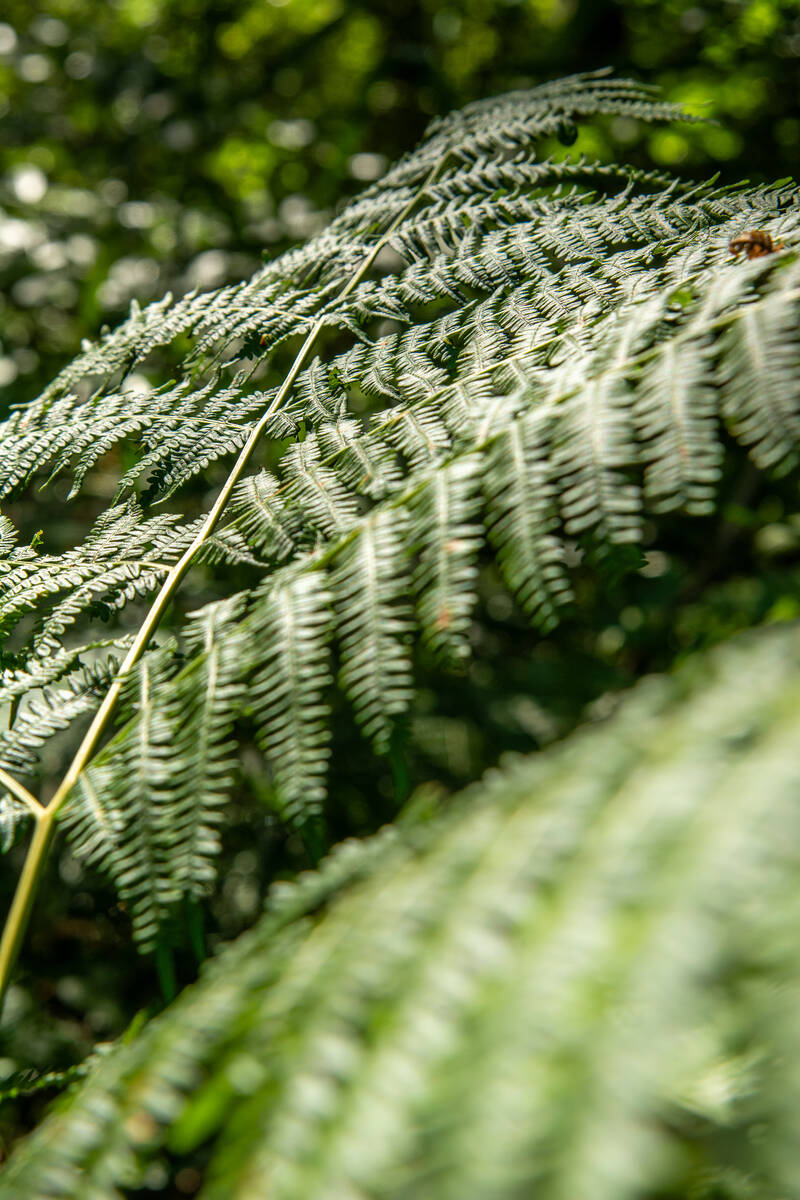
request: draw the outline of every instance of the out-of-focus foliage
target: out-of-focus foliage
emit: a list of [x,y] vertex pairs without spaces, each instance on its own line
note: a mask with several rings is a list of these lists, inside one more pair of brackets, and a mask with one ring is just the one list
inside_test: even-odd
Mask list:
[[800,1102],[797,919],[800,902],[800,633],[784,627],[737,640],[669,678],[643,680],[612,718],[472,788],[437,822],[410,821],[373,839],[342,845],[317,872],[275,889],[259,925],[220,955],[172,1008],[112,1052],[21,1147],[0,1179],[1,1200],[118,1200],[118,1185],[167,1196],[198,1192],[206,1200],[337,1200],[344,1197],[509,1200],[534,1194],[546,1198],[748,1200],[797,1195],[796,1114]]
[[688,103],[721,123],[693,129],[649,131],[623,117],[583,134],[575,149],[603,157],[653,161],[688,173],[716,165],[728,178],[774,179],[793,171],[800,143],[798,76],[800,17],[796,0],[719,0],[703,5],[686,0],[485,0],[392,2],[388,0],[231,0],[7,0],[0,12],[0,293],[0,388],[6,404],[33,396],[81,340],[121,318],[129,302],[240,278],[251,271],[263,249],[271,253],[321,227],[336,204],[415,142],[428,118],[480,96],[609,63],[659,85],[665,98]]

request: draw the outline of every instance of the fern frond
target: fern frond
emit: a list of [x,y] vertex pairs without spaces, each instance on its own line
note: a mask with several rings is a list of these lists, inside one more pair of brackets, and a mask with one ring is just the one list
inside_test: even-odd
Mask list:
[[304,824],[320,812],[326,792],[326,772],[329,753],[329,709],[323,694],[330,680],[329,647],[331,625],[330,596],[320,572],[311,571],[287,574],[285,582],[279,575],[256,603],[247,623],[246,638],[251,639],[250,656],[258,665],[247,693],[257,725],[257,739],[270,764],[279,812],[290,825]]
[[448,467],[432,472],[412,498],[410,506],[412,544],[419,548],[419,563],[411,586],[418,598],[419,622],[422,632],[436,653],[446,659],[456,662],[469,654],[468,635],[472,611],[477,598],[477,554],[483,539],[483,530],[476,520],[479,508],[481,457],[455,459]]
[[230,510],[235,519],[231,527],[240,531],[254,549],[278,560],[288,557],[295,548],[296,540],[302,537],[302,525],[298,515],[287,506],[279,482],[270,472],[263,471],[242,480],[235,490],[231,499]]
[[[459,118],[433,124],[421,146],[341,214],[318,238],[267,265],[249,282],[201,295],[192,294],[173,304],[170,296],[141,310],[134,303],[128,323],[85,350],[23,414],[13,414],[3,427],[4,455],[0,470],[0,495],[23,485],[38,470],[74,469],[76,490],[90,466],[119,439],[142,436],[143,470],[152,469],[162,494],[167,494],[213,459],[240,446],[255,415],[268,405],[262,398],[252,407],[254,364],[240,365],[241,342],[257,334],[264,356],[273,354],[288,336],[304,336],[318,319],[362,335],[364,323],[381,315],[409,321],[412,316],[400,291],[365,281],[346,298],[337,297],[339,282],[368,251],[378,229],[391,225],[416,197],[412,188],[437,168],[439,184],[466,162],[478,168],[513,150],[529,155],[536,138],[566,129],[572,121],[595,112],[635,112],[645,119],[681,118],[678,107],[658,105],[642,87],[577,75],[556,94],[547,89],[516,93]],[[428,271],[432,246],[445,247],[445,257],[463,246],[464,278],[480,288],[515,282],[516,267],[506,271],[502,253],[487,247],[481,264],[473,230],[501,220],[519,223],[531,206],[526,196],[517,196],[517,209],[489,200],[485,216],[476,211],[468,229],[458,217],[450,225],[448,208],[437,216],[411,214],[393,234],[396,244],[407,248]],[[152,352],[191,332],[195,354],[186,361],[187,378],[140,395],[124,390],[125,373],[144,363]],[[230,384],[217,373],[230,362]],[[436,194],[420,198],[437,210]],[[444,283],[444,293],[459,295],[459,289]],[[193,421],[201,426],[194,438],[190,435]],[[85,397],[87,381],[91,381],[93,396]],[[201,378],[211,368],[211,383]]]
[[[24,706],[20,705],[11,728],[0,731],[0,765],[14,775],[27,775],[36,770],[42,747],[56,734],[68,728],[74,720],[94,711],[106,690],[118,666],[116,658],[111,654],[104,659],[88,663],[76,656],[65,679],[62,658],[54,675],[62,682],[57,686],[43,685],[34,674],[36,690],[32,694],[27,692]],[[17,679],[17,686],[9,688],[9,700],[16,703],[20,695],[20,684],[32,676],[30,672],[24,672]]]
[[306,525],[317,530],[325,537],[329,538],[345,530],[353,523],[357,508],[356,497],[342,483],[336,473],[320,463],[320,450],[316,434],[311,433],[302,441],[291,446],[282,460],[285,475],[289,483],[289,491],[293,501],[299,506]]
[[[596,525],[600,541],[636,538],[648,499],[653,511],[682,504],[686,511],[705,511],[713,493],[718,457],[715,413],[725,404],[726,384],[711,392],[702,373],[726,354],[726,334],[745,315],[779,295],[796,305],[793,267],[761,272],[760,293],[737,280],[733,290],[715,286],[680,312],[668,311],[664,292],[641,303],[634,326],[613,322],[599,342],[596,369],[587,351],[545,368],[537,354],[508,357],[462,380],[457,401],[449,391],[444,421],[428,398],[390,412],[361,434],[350,424],[345,441],[312,434],[290,450],[285,484],[244,484],[238,492],[235,529],[254,530],[260,548],[281,530],[315,528],[327,541],[321,561],[302,552],[281,576],[287,602],[282,636],[275,613],[267,622],[268,636],[247,641],[246,630],[261,619],[228,614],[221,637],[230,641],[230,694],[243,698],[251,672],[257,672],[262,746],[274,772],[277,804],[293,823],[302,823],[320,810],[328,748],[322,692],[328,684],[327,648],[333,627],[305,597],[333,594],[342,654],[341,684],[353,702],[359,722],[381,751],[387,749],[394,720],[408,705],[412,688],[409,591],[418,597],[420,627],[436,650],[457,657],[467,650],[477,551],[484,539],[476,481],[485,478],[486,522],[506,581],[525,608],[548,630],[569,595],[564,535]],[[398,441],[409,457],[406,474],[384,475],[381,498],[363,518],[356,515],[356,496],[371,486],[353,477],[353,462],[391,462]],[[180,745],[164,735],[158,757],[162,805],[179,804]],[[145,929],[145,943],[188,886],[173,879],[171,895]],[[125,741],[113,772],[129,775]],[[487,404],[486,376],[496,390],[513,389]],[[185,686],[203,668],[190,657]],[[299,553],[290,543],[272,543],[281,555]],[[76,842],[92,838],[86,824]],[[456,402],[469,419],[456,420]],[[192,704],[189,692],[181,691],[181,703]],[[492,320],[475,326],[480,337]],[[743,286],[750,302],[739,307]],[[210,807],[218,812],[223,791]],[[320,446],[331,447],[326,461]]]
[[[592,528],[599,543],[637,539],[645,511],[707,512],[722,459],[717,423],[726,403],[727,383],[705,381],[727,353],[729,329],[778,297],[797,308],[796,268],[790,264],[762,271],[757,292],[752,280],[719,287],[717,277],[682,309],[670,309],[672,285],[634,305],[632,321],[611,320],[599,339],[596,357],[586,350],[547,367],[537,351],[513,354],[462,379],[457,397],[448,386],[446,404],[438,408],[428,399],[392,410],[361,433],[349,424],[346,440],[320,433],[291,448],[283,485],[263,474],[238,489],[234,530],[254,532],[254,544],[289,561],[275,596],[285,598],[283,636],[273,614],[264,639],[246,634],[262,620],[257,614],[229,620],[223,637],[232,644],[231,682],[243,689],[256,671],[264,731],[259,736],[275,777],[277,804],[297,824],[319,812],[328,748],[322,692],[328,686],[327,647],[334,628],[305,597],[335,595],[335,624],[342,647],[340,681],[366,734],[385,752],[395,718],[408,706],[412,689],[410,593],[418,598],[418,626],[437,652],[459,659],[468,648],[469,616],[474,596],[476,555],[487,537],[495,547],[503,576],[523,607],[548,631],[571,596],[566,564],[567,536]],[[390,462],[396,471],[397,426],[405,430],[406,471],[382,476],[384,494],[364,516],[357,516],[357,497],[372,487],[368,473],[354,480],[353,463]],[[181,757],[165,746],[164,804]],[[310,554],[288,540],[287,529],[307,540],[312,527],[324,542]],[[307,676],[298,672],[301,651],[308,652]],[[296,782],[290,783],[289,760],[297,764]],[[485,508],[477,495],[482,478]]]
[[29,820],[31,815],[29,810],[18,800],[6,793],[0,800],[0,852],[5,853],[12,847]]
[[632,81],[603,78],[600,72],[572,76],[525,91],[518,91],[472,104],[432,122],[419,149],[390,173],[390,178],[409,175],[415,166],[418,173],[424,164],[449,153],[468,163],[483,158],[509,156],[543,135],[555,135],[574,140],[574,122],[586,115],[597,113],[618,113],[648,120],[687,119],[684,112],[676,105],[654,103],[651,91]]
[[130,638],[120,637],[101,640],[60,650],[55,654],[45,657],[29,657],[22,667],[6,667],[0,674],[0,704],[15,707],[22,698],[54,684],[82,666],[84,660],[92,660],[108,651],[114,653],[117,658],[128,648]]
[[[747,305],[735,323],[731,324],[721,344],[721,381],[726,387],[721,411],[737,437],[752,449],[753,460],[762,468],[786,472],[797,463],[800,439],[800,351],[798,347],[797,298],[787,289],[767,297],[762,303]],[[793,282],[800,279],[795,271]]]
[[350,698],[365,733],[380,750],[388,747],[393,719],[404,711],[411,697],[410,610],[407,601],[410,572],[403,558],[401,540],[407,518],[402,508],[389,508],[371,515],[362,522],[357,534],[343,548],[332,578],[342,661],[340,677],[343,688]]
[[[142,949],[151,949],[182,894],[176,875],[183,856],[174,798],[175,779],[168,802],[161,787],[173,730],[169,715],[158,701],[160,688],[169,677],[173,648],[166,646],[145,656],[123,687],[123,717],[136,714],[136,720],[129,720],[80,777],[62,817],[77,853],[88,862],[102,866],[114,880],[122,900],[129,908],[134,933]],[[211,779],[205,786],[214,787]]]
[[121,730],[82,775],[62,814],[76,853],[105,870],[114,881],[124,902],[130,905],[134,934],[142,949],[150,949],[183,898],[204,896],[214,881],[223,805],[228,798],[237,766],[232,727],[246,697],[238,644],[224,636],[243,611],[242,597],[207,606],[191,620],[185,638],[190,661],[176,674],[172,649],[167,645],[146,657],[125,686]]
[[717,411],[710,364],[705,359],[703,345],[689,348],[666,341],[653,360],[647,364],[637,390],[635,414],[639,424],[639,435],[644,443],[645,470],[644,490],[655,511],[679,507],[690,513],[702,514],[712,510],[715,488],[720,476],[722,449],[717,438],[716,419]]
[[[147,307],[79,356],[38,400],[3,423],[0,492],[18,490],[40,473],[70,472],[80,492],[103,455],[125,443],[117,500],[83,544],[57,555],[17,546],[9,524],[0,524],[3,630],[24,644],[13,655],[12,706],[27,679],[54,694],[22,708],[11,731],[0,737],[0,760],[27,773],[36,768],[41,741],[96,705],[96,690],[70,681],[93,664],[91,620],[113,616],[133,599],[156,598],[130,654],[139,657],[189,561],[235,568],[241,596],[200,609],[186,634],[176,613],[176,645],[153,656],[143,674],[126,668],[129,702],[122,723],[65,802],[70,787],[101,740],[94,726],[58,796],[74,826],[74,843],[111,871],[134,910],[136,933],[149,945],[181,896],[199,894],[212,876],[218,824],[237,758],[237,722],[255,731],[271,772],[277,808],[298,826],[320,811],[329,745],[329,656],[337,645],[339,681],[364,732],[383,753],[413,692],[413,638],[419,631],[441,660],[461,662],[467,653],[480,564],[494,554],[509,588],[532,619],[551,631],[571,593],[567,560],[576,535],[597,548],[641,539],[646,520],[657,542],[659,512],[707,513],[714,504],[729,434],[764,469],[788,469],[800,449],[797,228],[797,188],[713,189],[617,166],[535,159],[540,136],[571,138],[573,123],[593,113],[677,114],[636,85],[597,76],[584,76],[471,108],[432,126],[422,145],[340,213],[319,237],[268,264],[246,283]],[[262,431],[271,441],[264,469],[238,481],[241,458],[204,523],[150,514],[144,505],[169,496],[214,461],[256,439]],[[790,248],[745,265],[728,255],[730,237],[750,225],[773,231]],[[192,342],[175,379],[161,383],[177,337]],[[131,392],[125,377],[136,366],[155,379],[146,393]],[[97,719],[106,732],[120,682],[113,683]],[[307,338],[288,373],[289,342]],[[213,528],[231,493],[228,525]]]
[[[202,1145],[212,1155],[201,1194],[205,1197],[355,1195],[508,1198],[527,1192],[609,1198],[684,1193],[737,1167],[762,1195],[792,1194],[796,1170],[794,1118],[798,1102],[797,955],[792,927],[798,900],[798,714],[800,710],[800,646],[796,629],[784,627],[739,640],[669,679],[654,678],[638,686],[613,718],[474,786],[432,826],[341,847],[317,874],[278,888],[262,923],[208,966],[201,979],[130,1044],[116,1048],[11,1159],[0,1182],[2,1200],[33,1196],[113,1200],[116,1186],[138,1187],[148,1163],[166,1146],[179,1163]],[[742,1136],[757,1121],[760,1138]],[[772,983],[756,982],[767,965]]]
[[[443,297],[462,306],[471,300],[463,286],[484,292],[521,284],[526,277],[548,284],[546,302],[553,317],[572,319],[591,279],[585,272],[558,280],[558,268],[573,262],[600,260],[626,245],[681,238],[698,219],[698,206],[674,198],[673,186],[653,192],[659,177],[631,173],[627,184],[650,187],[649,194],[631,196],[628,191],[595,203],[590,191],[560,194],[557,189],[533,202],[523,191],[511,199],[488,196],[484,212],[449,206],[441,216],[412,217],[393,234],[395,245],[412,259],[412,265],[399,276],[377,283],[366,280],[342,303],[315,292],[313,314],[333,325],[340,324],[362,339],[364,323],[381,315],[411,323],[413,305]],[[5,489],[17,487],[36,469],[74,469],[77,490],[87,469],[118,439],[140,435],[143,457],[125,476],[122,486],[130,486],[142,473],[152,472],[153,495],[167,495],[215,458],[240,446],[257,415],[267,407],[272,393],[253,391],[251,381],[257,362],[234,370],[229,386],[218,372],[194,389],[188,379],[145,395],[99,393],[88,401],[48,397],[6,423],[7,454],[2,465]],[[387,346],[384,358],[389,377],[429,392],[437,383],[437,373],[420,345],[415,372],[409,354],[404,368]],[[737,216],[742,222],[751,197],[722,194],[706,197],[700,211],[707,223]],[[224,289],[215,299],[232,330],[242,335],[236,289]],[[276,295],[266,292],[259,329],[274,319],[284,321],[283,300],[276,310]],[[581,167],[587,182],[607,187],[610,169]],[[166,342],[176,333],[160,306],[152,317],[164,321]],[[307,310],[294,332],[306,331],[312,310]],[[282,415],[276,413],[273,432],[279,437]],[[563,171],[553,168],[552,177],[559,180]],[[242,289],[258,288],[258,278]],[[205,297],[206,306],[214,307],[214,298]],[[274,350],[267,331],[261,335]],[[376,381],[383,374],[376,363]]]
[[641,534],[641,501],[639,487],[625,477],[625,469],[631,466],[631,451],[634,441],[627,386],[624,380],[612,374],[579,382],[568,371],[566,382],[568,391],[573,393],[560,404],[562,413],[556,427],[556,469],[564,481],[561,493],[565,530],[572,535],[597,526],[603,540],[614,542],[638,541]]
[[321,455],[326,459],[334,459],[336,471],[347,486],[357,493],[377,500],[391,492],[396,491],[401,479],[401,472],[395,456],[385,445],[370,446],[360,435],[362,431],[360,424],[352,418],[339,416],[334,420],[325,421],[319,426],[318,439]]
[[35,612],[52,597],[65,593],[40,620],[32,638],[32,648],[35,655],[46,656],[57,652],[65,632],[83,614],[89,611],[108,613],[121,608],[134,598],[151,593],[189,543],[195,531],[191,525],[180,526],[176,517],[166,514],[145,519],[139,506],[131,501],[102,513],[84,543],[59,555],[39,554],[29,549],[0,565],[2,592],[0,599],[0,632],[9,633],[27,613]]
[[443,460],[451,446],[451,435],[434,405],[428,404],[394,410],[386,423],[385,436],[387,441],[401,451],[412,470],[429,467]]
[[208,892],[215,877],[214,862],[220,846],[219,828],[236,771],[236,744],[233,738],[234,724],[245,697],[235,646],[224,637],[231,623],[239,617],[244,607],[242,597],[235,597],[206,607],[191,620],[186,635],[186,650],[194,655],[187,665],[168,685],[161,705],[169,726],[168,744],[160,776],[153,779],[154,786],[169,797],[169,812],[163,823],[170,878],[181,895],[198,898]]
[[497,548],[499,563],[507,584],[527,613],[546,631],[557,622],[557,609],[571,598],[566,569],[563,543],[556,535],[558,520],[555,501],[556,491],[552,464],[548,457],[548,417],[535,410],[510,425],[495,438],[486,465],[485,480],[490,538]]

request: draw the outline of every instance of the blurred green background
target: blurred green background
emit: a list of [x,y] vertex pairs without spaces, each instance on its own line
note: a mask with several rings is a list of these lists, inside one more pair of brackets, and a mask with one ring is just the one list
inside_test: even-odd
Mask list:
[[799,141],[800,0],[615,0],[229,0],[4,0],[0,16],[0,408],[32,398],[87,337],[124,316],[131,300],[212,287],[248,274],[260,260],[319,228],[336,205],[413,143],[432,115],[498,91],[605,65],[636,75],[719,122],[692,128],[653,130],[621,118],[582,134],[577,150],[667,166],[689,175],[720,171],[724,179],[771,179],[795,173]]

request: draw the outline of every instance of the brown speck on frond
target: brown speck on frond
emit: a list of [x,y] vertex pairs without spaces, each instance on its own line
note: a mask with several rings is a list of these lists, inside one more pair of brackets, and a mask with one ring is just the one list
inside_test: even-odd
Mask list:
[[744,250],[749,260],[766,255],[785,248],[782,243],[773,243],[771,236],[764,230],[753,229],[742,233],[733,238],[729,244],[730,253],[736,255]]
[[439,630],[443,631],[450,627],[452,620],[452,615],[450,611],[447,607],[443,607],[440,611],[435,621],[435,627]]

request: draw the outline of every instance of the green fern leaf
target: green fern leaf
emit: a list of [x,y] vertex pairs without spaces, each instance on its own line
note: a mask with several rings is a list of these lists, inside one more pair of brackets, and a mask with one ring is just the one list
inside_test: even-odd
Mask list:
[[332,580],[337,614],[337,630],[341,645],[341,683],[352,702],[365,734],[382,750],[388,746],[393,719],[405,710],[411,697],[411,663],[409,650],[410,612],[407,602],[409,574],[402,557],[402,541],[406,517],[402,509],[396,508],[378,512],[363,521],[357,535],[343,548]]
[[248,636],[254,639],[249,652],[258,664],[248,695],[257,721],[257,739],[271,767],[279,812],[292,825],[304,824],[320,813],[325,794],[325,780],[329,750],[329,711],[323,692],[330,680],[328,644],[331,630],[330,596],[318,571],[288,575],[285,583],[278,577],[257,602],[248,620]]
[[483,530],[475,521],[479,507],[481,457],[455,459],[449,466],[433,472],[412,498],[410,506],[412,540],[419,548],[419,562],[412,585],[419,597],[418,608],[421,629],[434,651],[445,659],[457,662],[469,654],[468,636],[471,612],[476,602],[477,572],[477,553],[483,538]]

